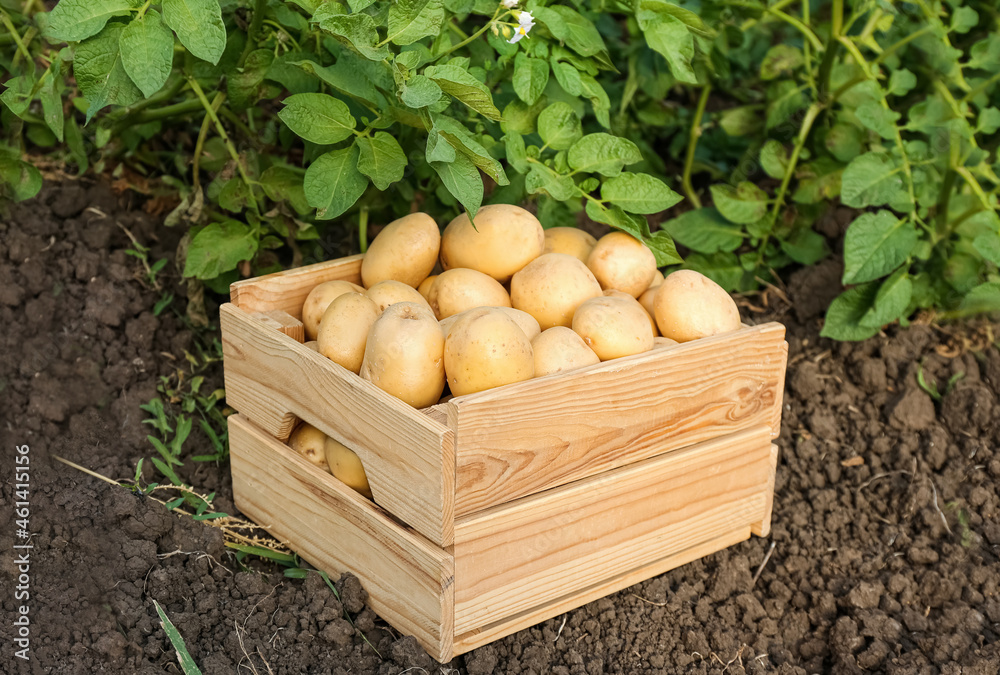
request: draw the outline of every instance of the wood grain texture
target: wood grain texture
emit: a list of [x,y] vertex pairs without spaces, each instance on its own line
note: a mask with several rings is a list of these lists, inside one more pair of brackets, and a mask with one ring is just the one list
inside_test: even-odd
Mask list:
[[770,427],[759,426],[643,461],[462,518],[456,521],[454,553],[456,562],[455,627],[456,635],[502,620],[511,615],[599,583],[618,574],[623,566],[642,566],[736,530],[746,530],[763,519],[768,498],[771,460]]
[[462,516],[649,457],[762,424],[770,425],[772,436],[777,436],[787,348],[782,324],[770,323],[613,361],[572,372],[535,379],[449,400],[449,419],[458,439],[455,515]]
[[610,576],[590,586],[562,596],[549,602],[525,610],[488,625],[456,635],[454,655],[459,655],[546,620],[620,590],[726,548],[749,538],[750,534],[749,528],[742,527],[679,552],[671,554],[647,564],[625,569]]
[[301,310],[306,297],[313,287],[326,281],[344,280],[361,285],[360,270],[363,254],[352,256],[283,271],[233,283],[230,287],[231,302],[250,313],[274,310],[281,310],[301,320]]
[[268,327],[284,334],[301,343],[305,341],[305,331],[302,321],[292,316],[283,310],[269,310],[271,311],[253,313],[252,316],[261,321]]
[[454,433],[441,423],[384,392],[316,352],[278,332],[268,329],[240,308],[227,302],[220,310],[221,317],[227,403],[277,439],[287,439],[298,417],[355,450],[364,465],[376,502],[441,547],[452,543],[454,518]]
[[765,509],[762,519],[758,522],[751,524],[751,530],[752,534],[761,537],[769,536],[773,506],[774,491],[777,463],[779,450],[777,445],[771,444],[769,471]]
[[404,633],[413,635],[435,659],[450,661],[453,642],[454,565],[452,556],[414,532],[398,525],[379,508],[237,414],[228,418],[235,506],[278,538],[291,544],[298,553],[316,567],[334,575],[349,571],[357,575],[368,594],[371,608]]

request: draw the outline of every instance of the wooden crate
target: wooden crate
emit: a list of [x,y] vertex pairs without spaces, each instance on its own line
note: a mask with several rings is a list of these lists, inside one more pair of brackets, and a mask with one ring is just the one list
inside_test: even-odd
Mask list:
[[[236,506],[322,570],[356,573],[369,593],[373,609],[398,629],[413,636],[441,661],[717,550],[769,529],[778,433],[787,349],[781,324],[768,324],[454,399],[417,411],[301,344],[298,321],[303,299],[317,283],[340,278],[359,283],[360,255],[233,284],[232,302],[221,307],[227,400],[240,414],[230,419],[230,437]],[[375,505],[297,455],[284,444],[298,419],[307,421],[356,451],[366,468]]]

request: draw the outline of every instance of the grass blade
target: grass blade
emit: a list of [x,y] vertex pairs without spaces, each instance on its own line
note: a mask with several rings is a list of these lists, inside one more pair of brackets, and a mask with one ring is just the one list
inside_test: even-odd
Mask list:
[[188,651],[183,638],[168,617],[157,601],[153,600],[157,612],[160,618],[161,624],[169,640],[176,651],[178,660],[182,670],[185,675],[201,675],[201,671],[195,663]]

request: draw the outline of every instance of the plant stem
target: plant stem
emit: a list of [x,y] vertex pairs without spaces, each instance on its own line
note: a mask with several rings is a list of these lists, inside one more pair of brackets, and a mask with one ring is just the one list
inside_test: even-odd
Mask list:
[[188,99],[179,103],[152,110],[147,110],[135,116],[130,116],[118,122],[113,129],[113,134],[121,133],[124,129],[137,124],[142,124],[157,120],[186,115],[196,112],[202,108],[201,103],[196,99]]
[[948,213],[951,195],[953,191],[957,174],[954,169],[948,169],[942,181],[936,207],[936,215],[937,219],[936,228],[935,243],[942,240],[947,236],[948,226]]
[[956,173],[963,178],[983,205],[986,210],[995,210],[995,207],[990,203],[989,198],[979,183],[967,167],[964,166],[955,168]]
[[[199,184],[200,161],[211,120],[210,116],[206,113],[201,126],[194,151],[192,175],[192,184],[197,188]],[[213,109],[217,111],[226,97],[225,92],[218,92],[212,102]]]
[[978,95],[993,85],[1000,81],[1000,72],[998,72],[966,93],[961,100],[961,102],[966,103],[970,101]]
[[367,237],[369,209],[367,205],[360,207],[359,216],[359,223],[358,227],[360,251],[362,253],[366,253],[368,246]]
[[872,63],[877,65],[890,55],[910,42],[927,33],[933,31],[935,27],[933,25],[929,25],[906,36],[887,48],[874,59]]
[[246,60],[257,44],[257,38],[261,28],[264,19],[266,0],[255,0],[252,15],[251,22],[248,28],[246,44],[236,67],[240,68],[245,64]]
[[19,33],[6,12],[0,11],[0,20],[9,32],[11,37],[16,44],[19,52],[29,64],[32,60],[32,56],[23,42]]
[[817,51],[823,51],[823,44],[811,29],[800,20],[795,17],[773,8],[769,8],[767,11],[797,29]]
[[824,100],[829,91],[831,73],[837,54],[840,35],[843,28],[843,18],[844,4],[843,0],[833,0],[831,14],[831,33],[819,71],[819,100]]
[[478,31],[474,33],[466,39],[459,43],[451,47],[447,50],[433,59],[430,63],[434,63],[451,53],[461,48],[480,37],[496,22],[511,14],[509,10],[502,14],[500,13],[504,6],[500,5],[497,9],[493,17]]
[[[748,19],[740,25],[740,31],[745,32],[750,28],[763,20],[766,14],[759,19]],[[772,12],[776,10],[780,10],[793,3],[797,0],[778,0],[780,1],[768,8]],[[758,5],[744,2],[727,2],[723,4],[745,7],[759,10],[762,8]]]
[[696,208],[701,208],[702,204],[692,185],[691,178],[696,147],[701,134],[701,124],[711,89],[711,84],[707,83],[703,88],[699,98],[689,134],[689,139],[682,179],[682,186],[685,193],[688,198]]

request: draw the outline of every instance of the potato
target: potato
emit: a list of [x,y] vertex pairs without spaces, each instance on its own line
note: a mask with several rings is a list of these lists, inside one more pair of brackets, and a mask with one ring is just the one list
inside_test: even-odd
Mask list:
[[336,298],[327,309],[320,323],[317,337],[318,351],[338,364],[356,374],[360,371],[364,355],[368,332],[380,313],[375,302],[365,295],[357,293],[346,293]]
[[367,288],[386,280],[394,280],[414,288],[430,274],[436,263],[440,250],[441,232],[435,220],[425,213],[413,213],[392,222],[382,229],[369,246],[360,266],[363,285]]
[[619,297],[597,297],[589,300],[580,305],[573,317],[572,328],[597,355],[603,361],[644,352],[652,349],[654,337],[645,311],[634,298],[627,299]]
[[288,440],[288,445],[299,454],[315,465],[327,471],[329,470],[325,453],[325,442],[329,439],[324,433],[315,427],[305,422],[301,422],[292,433]]
[[422,295],[413,287],[398,281],[386,280],[373,285],[364,294],[375,303],[378,313],[384,312],[387,307],[398,302],[413,302],[430,306]]
[[429,295],[431,287],[439,275],[435,274],[424,279],[417,287],[418,292],[429,302]]
[[510,297],[501,284],[486,274],[469,268],[453,268],[442,273],[432,285],[429,295],[430,306],[439,320],[467,310],[479,307],[511,307]]
[[312,340],[303,343],[304,345],[305,346],[313,350],[319,352],[318,343],[316,340]]
[[649,290],[655,288],[659,286],[663,283],[664,279],[664,275],[659,272],[658,270],[649,286]]
[[302,309],[302,320],[304,325],[307,341],[316,340],[319,324],[325,311],[333,300],[340,295],[350,292],[364,293],[366,289],[347,281],[335,280],[321,283],[314,287],[307,296]]
[[555,326],[548,329],[537,336],[532,342],[535,370],[535,377],[572,370],[600,363],[600,359],[594,351],[588,347],[582,338],[570,328],[559,326]]
[[474,269],[490,276],[502,283],[506,282],[519,270],[544,251],[544,232],[537,218],[525,209],[510,205],[490,205],[480,208],[475,217],[475,228],[466,213],[452,220],[442,233],[441,248],[441,263],[445,271],[456,268]]
[[662,348],[675,346],[679,343],[675,340],[666,337],[658,336],[654,338],[654,344],[653,349],[657,349]]
[[[628,294],[615,289],[607,289],[602,292],[605,297],[619,297],[627,300],[631,300],[636,302],[642,306],[639,301]],[[643,310],[646,312],[654,337],[658,336],[659,332],[653,316],[643,306]]]
[[524,333],[508,315],[498,309],[485,307],[467,312],[453,325],[445,342],[444,359],[449,388],[456,397],[532,378],[534,374],[534,359],[530,341]]
[[543,253],[550,253],[554,252],[567,254],[575,257],[586,263],[590,252],[598,241],[590,234],[576,227],[555,227],[544,230],[544,248]]
[[617,289],[637,298],[645,291],[658,273],[654,254],[642,242],[623,232],[612,232],[599,239],[588,257],[586,264],[598,281],[603,289]]
[[511,303],[514,308],[525,311],[535,318],[543,331],[554,326],[570,327],[574,312],[585,300],[601,296],[602,292],[600,285],[587,266],[575,257],[561,253],[547,253],[535,259],[515,274],[511,281]]
[[[503,312],[513,319],[522,330],[531,342],[541,331],[538,322],[528,313],[508,307],[493,307],[496,309]],[[439,323],[446,340],[451,328],[458,319],[473,309],[442,319]]]
[[444,357],[444,337],[432,312],[426,305],[410,302],[400,302],[389,306],[374,323],[368,335],[360,376],[377,387],[416,408],[422,408],[436,403],[441,396],[445,385]]
[[373,497],[363,465],[355,452],[338,441],[332,438],[327,438],[325,445],[325,458],[330,471],[337,479],[367,498],[371,500]]
[[736,303],[723,288],[707,277],[693,270],[678,270],[668,275],[662,285],[658,288],[654,299],[656,322],[662,336],[682,342],[741,329],[741,319]]

